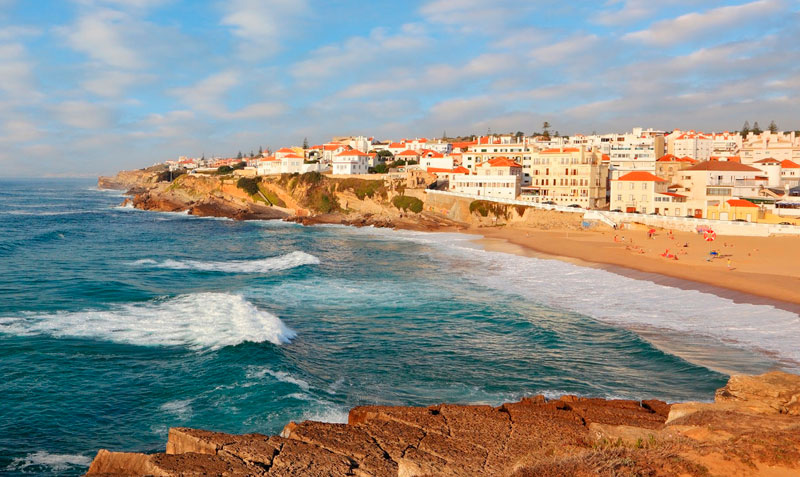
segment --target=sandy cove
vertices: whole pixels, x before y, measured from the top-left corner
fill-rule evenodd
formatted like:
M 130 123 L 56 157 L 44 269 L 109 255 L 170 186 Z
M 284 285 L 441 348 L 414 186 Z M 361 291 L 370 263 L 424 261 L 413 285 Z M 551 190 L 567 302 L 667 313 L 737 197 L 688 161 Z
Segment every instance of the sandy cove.
M 530 256 L 559 259 L 585 266 L 599 266 L 612 272 L 669 286 L 712 293 L 740 302 L 771 305 L 800 314 L 800 237 L 740 237 L 720 236 L 711 245 L 699 234 L 657 230 L 654 239 L 648 238 L 648 228 L 642 227 L 629 230 L 543 230 L 515 225 L 492 227 L 471 227 L 460 232 L 480 234 L 483 238 L 476 241 L 488 250 Z M 710 249 L 718 250 L 719 257 L 708 261 Z M 677 256 L 677 260 L 661 257 L 667 251 Z

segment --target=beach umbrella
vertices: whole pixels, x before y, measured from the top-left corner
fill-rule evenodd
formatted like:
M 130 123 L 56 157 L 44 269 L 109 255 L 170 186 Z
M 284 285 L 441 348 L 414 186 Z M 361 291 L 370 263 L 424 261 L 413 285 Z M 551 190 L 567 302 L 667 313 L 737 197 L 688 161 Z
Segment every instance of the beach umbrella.
M 716 238 L 716 232 L 715 232 L 711 229 L 706 229 L 704 232 L 704 240 L 708 242 L 713 242 Z

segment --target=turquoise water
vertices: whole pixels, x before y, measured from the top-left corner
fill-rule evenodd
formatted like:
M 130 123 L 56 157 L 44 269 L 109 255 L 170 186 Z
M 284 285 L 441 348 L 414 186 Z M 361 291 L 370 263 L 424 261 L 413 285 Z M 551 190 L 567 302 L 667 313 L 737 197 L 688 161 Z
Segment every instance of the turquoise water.
M 677 400 L 710 399 L 728 376 L 659 349 L 629 329 L 646 327 L 650 334 L 697 343 L 696 349 L 735 344 L 733 368 L 750 356 L 768 368 L 775 363 L 755 349 L 792 361 L 796 335 L 759 334 L 741 324 L 760 320 L 759 329 L 796 322 L 798 316 L 763 306 L 740 305 L 696 292 L 671 289 L 561 262 L 483 252 L 461 235 L 430 234 L 336 227 L 306 227 L 280 222 L 238 222 L 120 208 L 120 194 L 95 190 L 92 181 L 3 181 L 0 189 L 0 474 L 81 474 L 98 448 L 147 452 L 163 450 L 169 426 L 191 426 L 236 433 L 250 432 L 277 433 L 289 420 L 314 419 L 344 422 L 349 407 L 364 404 L 500 403 L 535 393 Z M 709 310 L 739 321 L 726 325 L 708 320 Z

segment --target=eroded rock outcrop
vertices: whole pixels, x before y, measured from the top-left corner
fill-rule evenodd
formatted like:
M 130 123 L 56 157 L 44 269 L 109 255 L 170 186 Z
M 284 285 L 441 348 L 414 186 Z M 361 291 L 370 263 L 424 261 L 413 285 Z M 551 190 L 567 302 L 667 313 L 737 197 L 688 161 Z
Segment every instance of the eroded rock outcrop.
M 608 400 L 565 396 L 551 401 L 539 395 L 497 407 L 441 404 L 424 408 L 410 407 L 362 406 L 350 411 L 348 424 L 313 422 L 289 423 L 279 437 L 257 434 L 235 435 L 182 428 L 171 428 L 165 453 L 152 455 L 99 451 L 87 475 L 147 475 L 170 476 L 216 475 L 309 476 L 431 476 L 692 475 L 800 475 L 800 418 L 793 410 L 800 388 L 800 377 L 779 372 L 754 377 L 735 376 L 717 394 L 715 403 L 692 403 L 672 405 L 659 401 Z

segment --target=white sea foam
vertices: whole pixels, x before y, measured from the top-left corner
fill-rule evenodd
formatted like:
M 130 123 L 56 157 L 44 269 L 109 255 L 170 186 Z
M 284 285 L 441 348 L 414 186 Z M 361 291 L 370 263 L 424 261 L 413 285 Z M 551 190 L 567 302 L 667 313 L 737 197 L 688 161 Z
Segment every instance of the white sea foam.
M 184 400 L 178 400 L 166 402 L 159 407 L 159 409 L 173 416 L 182 421 L 184 421 L 192 417 L 193 411 L 191 405 L 194 399 L 188 399 Z
M 192 270 L 237 273 L 262 273 L 272 271 L 278 271 L 290 269 L 305 265 L 315 265 L 321 263 L 317 257 L 301 251 L 295 251 L 284 255 L 255 260 L 204 261 L 188 260 L 174 260 L 170 259 L 159 261 L 148 259 L 142 259 L 131 263 L 130 265 L 180 270 Z
M 660 285 L 649 281 L 630 278 L 601 269 L 580 266 L 558 260 L 527 257 L 488 251 L 476 247 L 475 236 L 460 234 L 443 234 L 422 232 L 352 229 L 354 233 L 373 235 L 389 235 L 404 240 L 432 246 L 437 251 L 457 258 L 459 263 L 474 263 L 472 269 L 477 271 L 470 279 L 486 287 L 523 296 L 533 302 L 557 309 L 579 313 L 609 323 L 624 327 L 658 329 L 711 338 L 720 342 L 762 353 L 778 359 L 787 367 L 800 369 L 800 315 L 768 305 L 758 305 L 739 303 L 712 294 Z
M 259 380 L 262 379 L 268 375 L 281 382 L 293 384 L 307 392 L 310 388 L 309 383 L 301 379 L 296 378 L 285 372 L 281 371 L 274 371 L 268 368 L 262 367 L 251 367 L 246 373 L 246 377 L 249 379 L 255 379 Z
M 91 458 L 86 456 L 65 454 L 52 454 L 45 451 L 38 451 L 21 458 L 15 458 L 5 470 L 12 471 L 25 471 L 35 467 L 45 467 L 54 472 L 62 472 L 75 467 L 88 467 L 91 463 Z
M 331 423 L 346 424 L 348 421 L 349 410 L 341 406 L 327 405 L 320 408 L 314 409 L 304 412 L 299 420 L 304 421 L 308 420 L 313 421 Z
M 183 346 L 195 349 L 215 349 L 247 342 L 268 342 L 278 345 L 288 342 L 297 335 L 277 317 L 256 307 L 239 295 L 223 293 L 198 293 L 142 303 L 121 305 L 110 310 L 74 312 L 61 312 L 50 314 L 26 314 L 22 316 L 0 318 L 0 333 L 19 335 L 34 335 L 41 334 L 59 337 L 71 337 L 90 338 L 144 346 Z

